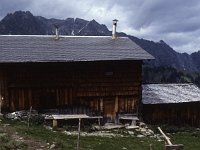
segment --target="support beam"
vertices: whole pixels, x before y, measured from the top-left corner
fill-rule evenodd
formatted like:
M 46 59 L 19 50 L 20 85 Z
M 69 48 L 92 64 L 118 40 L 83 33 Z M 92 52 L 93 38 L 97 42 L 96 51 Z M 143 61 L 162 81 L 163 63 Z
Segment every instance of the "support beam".
M 117 95 L 115 98 L 115 113 L 119 112 L 118 111 L 118 107 L 119 109 L 118 104 L 119 99 Z
M 0 117 L 2 114 L 2 110 L 1 112 L 2 107 L 2 103 L 3 99 L 1 98 L 4 98 L 0 96 Z
M 119 100 L 117 95 L 115 98 L 115 102 L 114 113 L 114 117 L 115 123 L 117 123 L 117 119 L 118 107 L 118 102 Z
M 126 97 L 125 99 L 125 110 L 127 113 L 128 109 L 128 101 Z
M 3 96 L 2 98 L 2 94 L 1 90 L 2 92 L 1 87 L 1 83 L 0 85 L 0 116 L 2 113 L 1 112 L 2 106 Z
M 100 101 L 100 110 L 102 114 L 103 112 L 103 98 L 101 98 Z
M 169 137 L 168 138 L 159 126 L 158 129 L 165 139 L 168 145 L 172 145 L 172 144 Z
M 58 123 L 56 119 L 53 119 L 53 127 L 57 127 Z
M 77 144 L 77 150 L 80 150 L 80 132 L 81 122 L 81 118 L 79 118 L 78 131 Z

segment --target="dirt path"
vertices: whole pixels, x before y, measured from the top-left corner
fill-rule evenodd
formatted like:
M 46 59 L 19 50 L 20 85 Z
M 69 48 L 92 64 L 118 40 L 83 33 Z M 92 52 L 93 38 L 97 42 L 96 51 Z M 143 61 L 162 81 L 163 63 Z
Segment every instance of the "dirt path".
M 50 144 L 42 141 L 36 140 L 27 135 L 22 135 L 15 131 L 14 132 L 13 126 L 12 128 L 10 124 L 0 124 L 2 131 L 8 135 L 9 135 L 9 137 L 15 141 L 22 143 L 25 143 L 23 144 L 27 145 L 27 150 L 50 150 L 48 149 L 54 150 L 58 150 L 53 143 L 51 146 Z

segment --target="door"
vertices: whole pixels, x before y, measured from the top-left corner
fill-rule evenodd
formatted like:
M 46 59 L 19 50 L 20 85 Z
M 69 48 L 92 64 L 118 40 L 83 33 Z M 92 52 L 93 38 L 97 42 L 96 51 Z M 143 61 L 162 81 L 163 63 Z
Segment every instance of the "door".
M 105 118 L 107 122 L 114 122 L 114 115 L 115 117 L 114 111 L 115 101 L 111 99 L 109 100 L 104 100 L 104 118 Z

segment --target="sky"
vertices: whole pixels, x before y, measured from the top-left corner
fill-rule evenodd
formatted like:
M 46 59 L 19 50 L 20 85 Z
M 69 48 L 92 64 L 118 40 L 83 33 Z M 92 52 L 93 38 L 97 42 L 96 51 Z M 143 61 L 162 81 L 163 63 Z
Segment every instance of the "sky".
M 20 10 L 26 11 L 30 11 L 33 15 L 38 16 L 42 16 L 47 18 L 51 18 L 64 19 L 71 17 L 76 18 L 81 18 L 86 20 L 90 20 L 94 19 L 101 24 L 105 24 L 111 31 L 112 23 L 113 19 L 119 19 L 117 30 L 119 32 L 124 32 L 130 35 L 137 36 L 135 37 L 151 40 L 157 42 L 163 40 L 168 44 L 174 49 L 179 52 L 183 53 L 184 52 L 191 53 L 200 50 L 200 0 L 0 0 L 0 19 L 6 16 L 6 14 L 14 12 Z

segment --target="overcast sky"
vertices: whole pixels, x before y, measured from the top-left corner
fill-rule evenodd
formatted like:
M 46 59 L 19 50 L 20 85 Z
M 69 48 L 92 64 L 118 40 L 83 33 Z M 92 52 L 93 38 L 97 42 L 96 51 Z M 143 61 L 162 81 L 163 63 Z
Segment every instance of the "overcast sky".
M 21 10 L 27 11 L 28 10 L 35 15 L 50 18 L 65 19 L 69 17 L 78 18 L 82 18 L 88 20 L 94 19 L 101 24 L 105 24 L 111 31 L 112 20 L 116 18 L 119 20 L 118 26 L 117 30 L 137 37 L 155 41 L 163 40 L 177 51 L 190 53 L 195 51 L 200 50 L 200 0 L 0 0 L 0 20 L 8 13 L 13 13 L 14 11 Z

